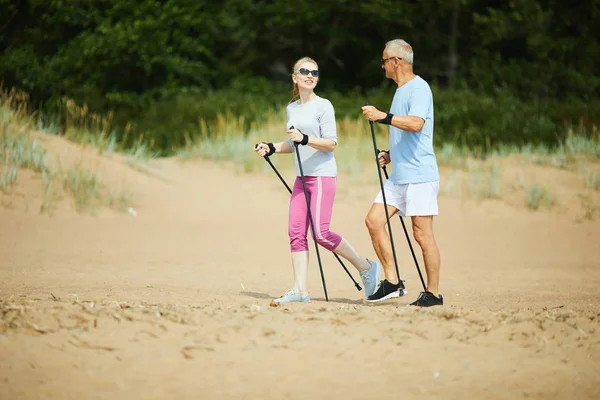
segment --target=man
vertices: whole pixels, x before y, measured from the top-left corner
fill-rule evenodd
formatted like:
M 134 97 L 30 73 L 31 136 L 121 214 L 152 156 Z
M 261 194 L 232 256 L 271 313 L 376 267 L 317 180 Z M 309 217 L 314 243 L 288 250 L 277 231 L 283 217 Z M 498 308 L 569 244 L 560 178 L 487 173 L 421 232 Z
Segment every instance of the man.
M 413 49 L 405 40 L 397 39 L 386 43 L 381 62 L 387 78 L 394 80 L 397 86 L 389 114 L 371 106 L 362 107 L 363 114 L 367 120 L 390 125 L 389 152 L 380 152 L 377 157 L 381 167 L 392 162 L 392 174 L 384 186 L 386 201 L 390 218 L 399 212 L 401 216 L 407 216 L 411 218 L 414 237 L 421 249 L 423 255 L 427 277 L 427 289 L 410 305 L 425 307 L 443 305 L 443 299 L 438 290 L 439 280 L 440 256 L 433 232 L 433 217 L 438 214 L 437 196 L 439 191 L 439 173 L 433 147 L 433 137 L 434 113 L 432 92 L 427 82 L 413 72 Z M 368 297 L 368 301 L 375 302 L 401 296 L 406 293 L 403 282 L 397 276 L 390 239 L 386 227 L 386 216 L 381 191 L 371 207 L 365 220 L 376 253 L 382 263 L 385 277 L 374 294 Z

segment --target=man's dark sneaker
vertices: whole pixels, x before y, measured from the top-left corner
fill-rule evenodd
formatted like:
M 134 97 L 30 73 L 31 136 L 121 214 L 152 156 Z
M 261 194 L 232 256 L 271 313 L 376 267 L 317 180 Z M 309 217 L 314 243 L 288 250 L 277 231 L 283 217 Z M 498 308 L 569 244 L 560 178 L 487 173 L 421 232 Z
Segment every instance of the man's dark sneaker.
M 443 305 L 443 298 L 441 294 L 437 297 L 428 291 L 424 291 L 426 292 L 421 292 L 419 296 L 416 301 L 409 305 L 412 306 L 429 307 L 439 305 Z
M 397 284 L 393 284 L 385 279 L 381 281 L 379 286 L 376 292 L 367 298 L 367 302 L 377 302 L 382 301 L 388 299 L 404 296 L 407 292 L 402 281 Z

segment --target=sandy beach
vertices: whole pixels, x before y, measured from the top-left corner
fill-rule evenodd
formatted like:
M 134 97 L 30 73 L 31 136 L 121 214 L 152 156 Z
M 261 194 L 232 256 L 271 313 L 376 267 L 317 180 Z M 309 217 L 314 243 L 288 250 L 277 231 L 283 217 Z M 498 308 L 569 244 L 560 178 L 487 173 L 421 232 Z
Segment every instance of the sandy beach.
M 272 172 L 241 174 L 228 165 L 201 161 L 155 160 L 152 172 L 134 169 L 120 156 L 102 156 L 52 135 L 42 138 L 49 152 L 67 163 L 84 154 L 107 181 L 130 189 L 135 194 L 130 213 L 101 208 L 96 214 L 77 213 L 68 198 L 61 201 L 52 214 L 40 214 L 41 178 L 25 170 L 10 194 L 1 194 L 0 221 L 0 398 L 5 399 L 354 399 L 600 399 L 600 221 L 596 218 L 577 220 L 569 207 L 534 212 L 509 201 L 491 200 L 481 202 L 440 195 L 440 214 L 434 225 L 442 260 L 440 291 L 445 299 L 444 307 L 421 309 L 406 306 L 423 290 L 398 218 L 392 220 L 400 271 L 409 293 L 403 298 L 367 305 L 335 258 L 324 249 L 321 253 L 329 297 L 325 300 L 314 250 L 308 274 L 312 303 L 270 307 L 270 301 L 293 285 L 287 230 L 288 193 Z M 375 256 L 363 221 L 378 188 L 378 182 L 359 184 L 343 174 L 339 179 L 331 229 L 347 238 L 364 257 Z M 560 182 L 562 171 L 552 172 L 549 166 L 547 180 Z M 349 262 L 344 263 L 357 281 L 360 277 Z M 292 183 L 293 171 L 286 170 L 283 177 Z M 449 175 L 442 169 L 442 182 Z

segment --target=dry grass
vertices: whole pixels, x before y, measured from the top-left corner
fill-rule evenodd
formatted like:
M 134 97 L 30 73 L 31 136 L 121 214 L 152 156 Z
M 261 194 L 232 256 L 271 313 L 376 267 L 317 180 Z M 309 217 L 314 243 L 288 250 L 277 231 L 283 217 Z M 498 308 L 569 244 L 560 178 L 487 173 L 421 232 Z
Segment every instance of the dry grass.
M 525 182 L 524 177 L 519 178 L 503 172 L 502 165 L 510 164 L 517 158 L 525 170 L 533 168 L 548 168 L 570 172 L 581 185 L 581 206 L 586 210 L 583 214 L 585 219 L 595 218 L 596 194 L 600 189 L 600 132 L 595 126 L 591 136 L 569 128 L 564 142 L 552 149 L 542 145 L 502 146 L 489 150 L 487 154 L 477 154 L 466 148 L 446 142 L 436 149 L 437 160 L 445 178 L 441 186 L 441 194 L 480 201 L 491 200 L 506 200 L 518 190 L 525 206 L 532 211 L 557 206 L 557 199 L 553 185 L 535 181 Z M 47 193 L 41 210 L 48 210 L 60 195 L 61 189 L 74 197 L 77 210 L 95 208 L 101 205 L 122 208 L 131 194 L 108 190 L 104 188 L 100 177 L 89 168 L 81 164 L 66 171 L 48 171 L 44 160 L 47 156 L 43 148 L 28 132 L 40 122 L 26 109 L 27 99 L 25 95 L 13 91 L 2 94 L 2 170 L 0 174 L 0 189 L 5 192 L 16 182 L 19 169 L 29 168 L 43 175 Z M 251 150 L 260 141 L 277 142 L 285 140 L 285 112 L 268 111 L 260 125 L 253 124 L 247 131 L 245 119 L 228 113 L 219 115 L 214 122 L 199 120 L 196 128 L 188 133 L 187 144 L 176 153 L 181 161 L 197 158 L 229 163 L 241 172 L 261 171 L 271 173 L 269 166 Z M 132 148 L 124 149 L 121 144 L 131 133 L 131 127 L 125 128 L 125 137 L 118 140 L 112 129 L 112 114 L 101 116 L 90 112 L 86 106 L 80 106 L 69 100 L 64 100 L 67 117 L 64 135 L 75 142 L 97 148 L 99 153 L 110 154 L 120 152 L 126 155 L 126 163 L 136 170 L 153 174 L 157 171 L 152 162 L 157 157 L 152 144 L 145 143 L 141 134 Z M 339 173 L 347 175 L 356 182 L 375 181 L 372 137 L 369 125 L 363 118 L 337 120 L 339 142 L 336 151 Z M 384 150 L 388 147 L 387 127 L 374 123 L 377 147 Z M 279 169 L 289 170 L 293 168 L 293 156 L 271 156 L 272 163 Z
M 530 187 L 526 189 L 527 197 L 527 207 L 532 210 L 539 210 L 540 206 L 544 205 L 550 209 L 554 203 L 553 197 L 549 189 L 545 186 L 536 183 Z
M 436 156 L 444 177 L 441 187 L 441 194 L 480 201 L 499 200 L 534 211 L 553 208 L 560 204 L 559 197 L 553 192 L 557 189 L 552 182 L 539 182 L 535 179 L 536 171 L 542 171 L 542 175 L 552 174 L 552 171 L 568 171 L 580 185 L 583 191 L 598 191 L 600 187 L 600 133 L 595 126 L 591 135 L 569 128 L 564 142 L 552 149 L 542 145 L 502 146 L 489 150 L 486 154 L 474 152 L 466 148 L 449 143 L 445 143 L 436 149 Z M 262 171 L 272 173 L 266 163 L 252 152 L 254 144 L 261 141 L 274 142 L 285 140 L 285 113 L 273 113 L 266 116 L 267 120 L 264 124 L 254 127 L 244 134 L 244 120 L 231 115 L 222 115 L 214 125 L 200 121 L 196 132 L 189 134 L 197 140 L 189 140 L 187 146 L 177 154 L 182 159 L 198 158 L 230 162 L 243 172 Z M 376 181 L 373 145 L 369 124 L 362 119 L 345 118 L 337 121 L 339 141 L 336 152 L 339 173 L 347 175 L 356 183 Z M 516 163 L 522 165 L 522 171 L 532 171 L 533 176 L 527 182 L 521 177 L 505 173 L 504 166 Z M 377 148 L 387 149 L 389 140 L 385 126 L 374 124 Z M 597 199 L 594 195 L 586 196 L 587 202 L 582 203 L 585 219 L 594 218 Z M 284 156 L 270 157 L 277 168 L 293 169 L 293 158 Z M 551 169 L 545 174 L 543 169 Z
M 28 99 L 27 95 L 15 90 L 1 92 L 0 103 L 0 191 L 6 194 L 10 194 L 12 188 L 17 182 L 20 171 L 27 169 L 32 171 L 41 176 L 44 189 L 43 199 L 40 206 L 40 213 L 51 212 L 59 201 L 66 197 L 72 198 L 76 211 L 96 211 L 99 207 L 106 206 L 122 210 L 131 199 L 132 194 L 126 191 L 116 190 L 104 184 L 98 172 L 91 168 L 84 165 L 84 160 L 69 168 L 65 169 L 61 167 L 59 162 L 57 167 L 51 168 L 48 163 L 48 154 L 37 137 L 32 131 L 37 122 L 35 114 L 27 110 Z M 93 123 L 103 127 L 105 122 L 93 118 Z

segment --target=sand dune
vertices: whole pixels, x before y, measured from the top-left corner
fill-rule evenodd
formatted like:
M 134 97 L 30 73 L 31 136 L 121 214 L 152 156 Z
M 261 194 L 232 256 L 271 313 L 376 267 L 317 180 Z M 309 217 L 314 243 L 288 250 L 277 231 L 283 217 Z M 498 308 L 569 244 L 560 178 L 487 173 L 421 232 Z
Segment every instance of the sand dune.
M 405 298 L 368 306 L 333 256 L 321 251 L 330 302 L 325 302 L 316 260 L 312 253 L 309 281 L 312 303 L 269 308 L 270 298 L 282 294 L 292 283 L 286 224 L 288 194 L 273 173 L 239 174 L 226 166 L 200 161 L 157 160 L 150 172 L 132 168 L 121 155 L 99 155 L 92 149 L 84 150 L 58 137 L 43 137 L 47 150 L 67 164 L 83 158 L 94 165 L 108 184 L 123 185 L 136 193 L 131 205 L 137 215 L 105 209 L 94 215 L 76 213 L 66 198 L 52 215 L 39 214 L 39 177 L 24 171 L 12 193 L 2 198 L 11 205 L 0 208 L 0 399 L 199 399 L 414 398 L 559 399 L 600 398 L 600 245 L 600 223 L 594 218 L 577 222 L 569 208 L 532 212 L 512 201 L 489 200 L 481 202 L 442 195 L 435 228 L 442 255 L 441 291 L 447 304 L 441 309 L 415 309 L 406 307 L 420 292 L 419 279 L 398 219 L 393 222 L 401 273 L 409 292 Z M 342 175 L 331 228 L 348 238 L 363 256 L 374 257 L 363 220 L 379 184 L 360 184 Z M 283 171 L 290 183 L 292 171 Z M 356 280 L 359 275 L 346 263 Z

